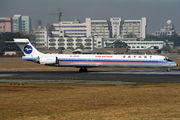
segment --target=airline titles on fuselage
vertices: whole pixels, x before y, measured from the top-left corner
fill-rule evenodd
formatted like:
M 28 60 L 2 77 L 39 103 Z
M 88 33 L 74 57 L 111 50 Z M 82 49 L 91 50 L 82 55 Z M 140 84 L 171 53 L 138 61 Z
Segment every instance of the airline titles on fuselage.
M 138 56 L 140 55 L 133 55 L 135 56 L 129 55 L 125 55 L 121 57 L 126 58 L 147 58 L 145 59 L 150 58 L 151 60 L 152 56 L 145 56 L 147 55 L 141 56 L 142 55 Z M 113 55 L 95 55 L 95 58 L 113 58 Z M 75 58 L 81 57 L 78 55 L 70 55 L 71 59 L 72 57 Z
M 105 56 L 101 55 L 103 56 L 99 55 L 94 57 L 101 58 L 112 58 L 114 56 Z

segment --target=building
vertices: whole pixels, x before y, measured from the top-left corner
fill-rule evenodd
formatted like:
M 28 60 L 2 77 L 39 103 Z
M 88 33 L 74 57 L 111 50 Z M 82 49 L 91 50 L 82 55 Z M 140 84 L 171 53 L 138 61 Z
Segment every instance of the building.
M 36 48 L 40 49 L 47 48 L 48 48 L 48 39 L 50 35 L 50 31 L 45 27 L 43 29 L 40 25 L 34 32 L 34 33 L 36 37 Z
M 59 23 L 53 24 L 54 30 L 52 31 L 52 35 L 50 39 L 53 38 L 54 38 L 57 40 L 60 38 L 64 38 L 65 42 L 63 47 L 61 43 L 61 46 L 52 47 L 52 44 L 48 45 L 49 47 L 47 48 L 58 48 L 62 47 L 66 49 L 74 49 L 79 48 L 79 45 L 81 44 L 78 44 L 75 42 L 71 44 L 67 44 L 65 41 L 70 38 L 74 40 L 74 41 L 79 38 L 82 38 L 82 45 L 84 45 L 85 49 L 88 49 L 93 50 L 94 45 L 96 46 L 94 47 L 102 48 L 103 46 L 102 42 L 103 43 L 101 38 L 109 37 L 110 33 L 109 29 L 108 22 L 107 20 L 91 20 L 90 18 L 86 18 L 84 23 L 82 23 L 78 20 L 76 19 L 73 21 L 61 21 L 60 25 Z M 88 39 L 91 40 L 90 43 L 86 43 Z M 86 37 L 86 42 L 85 40 Z M 93 40 L 93 44 L 92 42 Z
M 107 45 L 104 43 L 108 41 L 104 39 L 108 39 L 112 37 L 112 36 L 116 38 L 121 38 L 125 40 L 130 33 L 134 34 L 136 37 L 131 39 L 138 39 L 136 38 L 144 39 L 146 35 L 146 18 L 144 17 L 140 20 L 123 20 L 120 18 L 110 18 L 111 25 L 107 20 L 92 20 L 91 18 L 87 18 L 86 17 L 85 22 L 81 23 L 80 21 L 76 19 L 73 21 L 62 21 L 59 23 L 54 23 L 53 25 L 53 29 L 51 32 L 51 36 L 49 36 L 47 44 L 47 48 L 50 49 L 62 49 L 60 48 L 67 49 L 76 49 L 80 47 L 84 46 L 85 49 L 93 50 L 93 48 L 103 48 Z M 78 43 L 77 44 L 76 40 L 80 40 Z M 80 41 L 83 43 L 79 44 Z M 89 43 L 86 42 L 89 41 Z
M 31 28 L 32 28 L 31 24 L 31 20 L 29 16 L 14 15 L 12 19 L 12 32 L 18 32 L 31 33 Z
M 56 37 L 52 37 L 54 38 L 49 38 L 48 41 L 48 49 L 78 49 L 82 48 L 86 50 L 93 50 L 93 40 L 92 38 L 88 38 L 84 37 L 83 39 L 83 37 L 79 38 L 74 38 L 66 37 L 62 38 Z
M 129 49 L 131 50 L 135 50 L 150 49 L 160 49 L 165 45 L 164 41 L 137 41 L 136 38 L 105 38 L 104 41 L 104 47 L 108 47 L 108 45 L 110 45 L 114 43 L 116 41 L 121 41 L 127 44 Z
M 87 38 L 96 36 L 97 37 L 109 37 L 109 32 L 110 34 L 108 27 L 108 21 L 106 20 L 91 20 L 90 18 L 86 18 L 86 21 L 83 23 L 80 22 L 80 21 L 76 19 L 73 21 L 61 21 L 60 25 L 59 23 L 57 23 L 53 24 L 54 28 L 54 30 L 52 32 L 52 37 L 73 37 L 71 38 L 77 37 L 75 38 L 80 37 L 87 37 Z
M 83 37 L 87 37 L 87 32 L 86 23 L 82 23 L 78 20 L 75 19 L 74 21 L 61 21 L 60 25 L 59 23 L 55 23 L 53 24 L 54 30 L 52 32 L 52 36 L 50 37 L 69 37 L 74 38 Z
M 157 31 L 151 35 L 158 36 L 163 35 L 170 36 L 174 34 L 175 33 L 174 26 L 173 24 L 172 26 L 172 21 L 170 20 L 168 20 L 166 25 L 164 25 L 164 29 L 162 29 L 158 31 Z
M 91 18 L 86 18 L 87 28 L 87 34 L 88 32 L 87 37 L 105 38 L 109 38 L 110 37 L 110 33 L 108 21 L 106 20 L 91 20 Z
M 139 20 L 121 20 L 121 18 L 112 18 L 110 19 L 111 23 L 112 31 L 112 37 L 127 38 L 129 34 L 133 34 L 135 38 L 139 38 L 144 39 L 146 36 L 147 30 L 146 26 L 147 28 L 147 18 L 145 17 L 143 17 Z
M 111 24 L 111 34 L 112 32 L 111 36 L 114 38 L 119 37 L 117 36 L 121 36 L 121 26 L 122 22 L 121 24 L 121 18 L 110 18 Z
M 3 32 L 11 32 L 12 30 L 11 22 L 11 18 L 9 17 L 0 17 L 0 33 Z
M 32 29 L 31 24 L 31 20 L 29 16 L 22 16 L 21 19 L 21 32 L 26 33 L 31 33 L 31 27 Z
M 21 32 L 21 15 L 14 15 L 12 19 L 12 32 Z
M 151 49 L 158 49 L 156 50 L 163 48 L 164 44 L 164 41 L 125 41 L 125 42 L 128 46 L 130 50 L 136 50 Z
M 136 41 L 137 38 L 104 38 L 103 41 L 104 47 L 109 47 L 107 48 L 111 47 L 112 47 L 112 46 L 115 41 L 119 41 L 123 42 L 128 41 Z

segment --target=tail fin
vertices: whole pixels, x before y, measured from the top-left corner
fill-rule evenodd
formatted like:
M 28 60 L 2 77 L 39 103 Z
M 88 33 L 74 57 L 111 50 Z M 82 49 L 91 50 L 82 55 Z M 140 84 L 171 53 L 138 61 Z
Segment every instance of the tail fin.
M 44 53 L 39 52 L 30 42 L 28 39 L 24 38 L 23 39 L 21 38 L 14 38 L 13 44 L 14 43 L 16 43 L 22 51 L 23 52 L 25 56 L 37 57 L 43 54 Z

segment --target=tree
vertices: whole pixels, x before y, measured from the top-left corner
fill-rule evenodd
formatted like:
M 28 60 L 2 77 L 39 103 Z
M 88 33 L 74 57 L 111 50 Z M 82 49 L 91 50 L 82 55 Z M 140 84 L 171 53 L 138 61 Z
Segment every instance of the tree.
M 81 44 L 79 48 L 83 50 L 84 50 L 84 45 Z
M 165 45 L 162 49 L 161 47 L 161 51 L 171 51 L 171 47 L 168 45 L 166 47 Z
M 149 51 L 146 52 L 147 55 L 151 55 L 152 53 Z
M 113 43 L 113 47 L 116 48 L 127 48 L 129 46 L 127 44 L 121 41 L 116 41 Z
M 126 37 L 127 38 L 137 38 L 137 34 L 136 36 L 135 34 L 131 32 L 127 34 Z

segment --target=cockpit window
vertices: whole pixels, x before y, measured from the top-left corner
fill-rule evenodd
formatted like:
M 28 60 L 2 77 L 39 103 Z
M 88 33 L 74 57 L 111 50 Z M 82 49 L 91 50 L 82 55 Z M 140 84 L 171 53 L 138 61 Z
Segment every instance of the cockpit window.
M 173 61 L 171 60 L 166 57 L 164 60 L 169 61 Z

